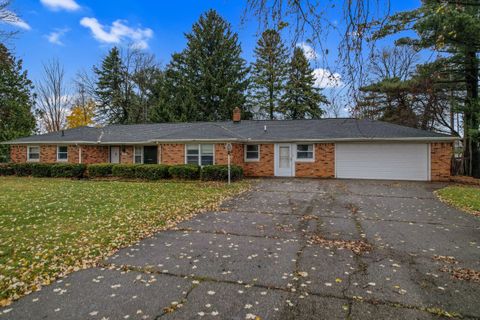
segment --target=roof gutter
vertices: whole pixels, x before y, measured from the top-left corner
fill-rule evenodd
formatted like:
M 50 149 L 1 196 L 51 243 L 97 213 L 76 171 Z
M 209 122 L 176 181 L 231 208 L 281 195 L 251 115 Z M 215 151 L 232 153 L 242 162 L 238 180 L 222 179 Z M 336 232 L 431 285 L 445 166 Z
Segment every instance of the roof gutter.
M 218 143 L 225 142 L 242 142 L 246 140 L 244 139 L 233 138 L 230 138 L 226 139 L 154 139 L 150 140 L 150 142 L 157 143 L 169 143 L 188 142 L 220 142 Z
M 5 145 L 27 145 L 46 144 L 76 144 L 93 145 L 97 144 L 96 142 L 92 141 L 18 141 L 12 140 L 14 141 L 9 141 L 1 142 L 0 144 Z
M 106 142 L 84 141 L 35 141 L 21 142 L 9 141 L 0 143 L 6 145 L 42 145 L 53 144 L 57 145 L 64 144 L 89 145 L 104 145 L 102 146 L 109 145 L 147 145 L 151 144 L 154 145 L 155 143 L 151 141 L 129 142 Z
M 244 142 L 266 142 L 270 143 L 287 142 L 389 142 L 387 141 L 396 142 L 442 142 L 440 141 L 450 142 L 462 139 L 458 137 L 406 137 L 404 138 L 345 138 L 323 139 L 274 139 L 276 140 L 268 139 L 248 139 Z
M 460 137 L 407 137 L 403 138 L 346 138 L 324 139 L 239 139 L 235 138 L 223 139 L 155 139 L 144 141 L 133 142 L 115 141 L 110 141 L 98 142 L 92 141 L 23 141 L 8 141 L 0 143 L 4 145 L 16 145 L 61 144 L 106 145 L 143 145 L 163 143 L 182 143 L 195 142 L 222 143 L 227 142 L 250 143 L 271 143 L 294 142 L 320 142 L 324 143 L 329 142 L 443 142 L 450 142 L 460 140 Z

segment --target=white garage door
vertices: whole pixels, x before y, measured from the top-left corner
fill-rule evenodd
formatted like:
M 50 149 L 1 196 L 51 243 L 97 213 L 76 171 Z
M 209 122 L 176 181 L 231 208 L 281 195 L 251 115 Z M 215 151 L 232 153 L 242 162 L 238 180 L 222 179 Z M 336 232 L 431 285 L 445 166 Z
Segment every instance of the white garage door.
M 387 143 L 338 143 L 335 148 L 336 174 L 337 178 L 379 179 L 408 180 L 429 180 L 429 167 L 428 144 Z

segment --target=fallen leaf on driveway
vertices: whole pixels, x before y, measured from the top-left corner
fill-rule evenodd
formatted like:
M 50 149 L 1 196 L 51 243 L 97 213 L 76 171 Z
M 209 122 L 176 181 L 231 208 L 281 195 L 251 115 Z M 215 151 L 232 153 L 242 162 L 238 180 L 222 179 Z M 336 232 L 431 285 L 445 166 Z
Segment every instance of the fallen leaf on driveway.
M 445 266 L 440 269 L 440 271 L 448 273 L 450 273 L 452 277 L 459 280 L 470 281 L 480 283 L 480 271 L 475 270 L 467 268 L 449 268 Z
M 372 246 L 368 243 L 364 241 L 342 240 L 338 240 L 326 239 L 317 235 L 313 235 L 310 239 L 309 243 L 314 244 L 319 244 L 326 247 L 330 247 L 334 246 L 335 247 L 344 249 L 348 249 L 359 255 L 372 250 Z

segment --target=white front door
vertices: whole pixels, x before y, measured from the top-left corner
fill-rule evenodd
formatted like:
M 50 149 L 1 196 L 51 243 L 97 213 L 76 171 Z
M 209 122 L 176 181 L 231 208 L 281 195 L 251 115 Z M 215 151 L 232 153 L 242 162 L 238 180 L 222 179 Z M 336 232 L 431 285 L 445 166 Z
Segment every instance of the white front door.
M 120 148 L 118 147 L 110 147 L 110 163 L 119 163 L 120 161 Z
M 287 177 L 294 176 L 293 160 L 292 153 L 292 144 L 275 144 L 275 176 L 280 176 Z

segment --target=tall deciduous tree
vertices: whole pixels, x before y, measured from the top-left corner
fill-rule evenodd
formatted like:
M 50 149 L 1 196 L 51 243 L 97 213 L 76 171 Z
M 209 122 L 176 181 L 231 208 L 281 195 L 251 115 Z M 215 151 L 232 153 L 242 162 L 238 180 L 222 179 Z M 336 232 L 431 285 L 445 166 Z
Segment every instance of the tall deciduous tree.
M 67 124 L 67 128 L 74 128 L 84 126 L 90 126 L 95 124 L 94 118 L 95 114 L 95 110 L 96 106 L 94 100 L 89 100 L 89 101 L 75 105 L 71 108 L 70 113 L 66 118 Z
M 369 84 L 360 88 L 361 93 L 354 111 L 355 115 L 362 118 L 368 118 L 385 121 L 412 127 L 419 127 L 421 120 L 421 110 L 416 110 L 419 106 L 414 103 L 416 99 L 413 93 L 411 82 L 407 82 L 411 77 L 414 72 L 415 63 L 417 52 L 409 48 L 401 47 L 393 47 L 375 51 L 370 60 L 368 67 L 370 71 Z
M 36 112 L 40 119 L 41 130 L 52 132 L 59 131 L 65 128 L 66 124 L 66 116 L 71 105 L 71 97 L 65 79 L 65 72 L 63 67 L 58 60 L 55 59 L 43 65 L 44 71 L 42 80 L 37 83 L 37 91 Z
M 281 110 L 286 119 L 300 119 L 311 118 L 315 119 L 320 118 L 323 113 L 323 111 L 320 106 L 323 103 L 327 103 L 326 97 L 322 94 L 320 89 L 315 87 L 315 78 L 313 72 L 305 55 L 303 49 L 298 47 L 294 49 L 293 56 L 289 65 L 288 76 L 288 80 L 285 88 L 285 92 L 282 98 Z
M 137 50 L 132 52 L 133 60 L 129 69 L 130 78 L 133 83 L 134 95 L 133 107 L 130 113 L 129 122 L 132 123 L 140 123 L 151 122 L 153 116 L 152 114 L 155 107 L 163 101 L 161 96 L 164 76 L 162 71 L 157 64 L 154 56 Z
M 252 65 L 249 93 L 249 103 L 259 112 L 261 116 L 265 116 L 271 120 L 275 119 L 280 107 L 280 103 L 281 97 L 285 88 L 285 84 L 288 77 L 288 52 L 286 47 L 282 41 L 280 33 L 274 29 L 269 29 L 263 32 L 254 51 L 256 59 Z
M 16 60 L 4 45 L 0 43 L 0 141 L 4 141 L 32 134 L 35 127 L 35 119 L 32 113 L 32 108 L 34 104 L 33 83 L 28 79 L 27 74 L 22 65 L 22 60 Z M 8 161 L 8 146 L 0 145 L 0 162 Z
M 172 56 L 172 60 L 167 67 L 165 78 L 165 94 L 168 107 L 160 110 L 160 114 L 173 116 L 175 121 L 222 120 L 230 119 L 234 106 L 243 107 L 245 100 L 244 93 L 247 87 L 246 76 L 248 72 L 245 61 L 241 56 L 241 50 L 237 34 L 231 31 L 230 25 L 215 10 L 211 10 L 201 16 L 198 22 L 194 24 L 190 33 L 186 34 L 187 42 L 187 48 L 181 52 Z

